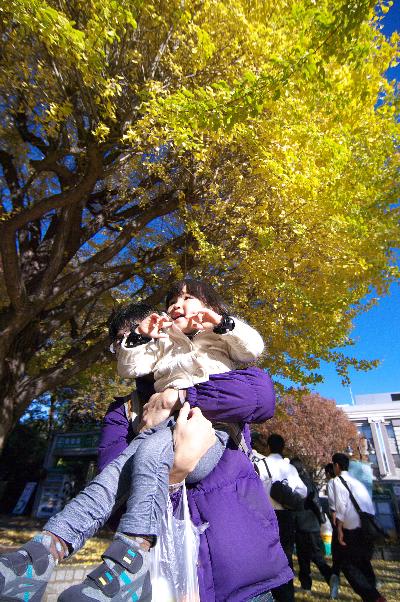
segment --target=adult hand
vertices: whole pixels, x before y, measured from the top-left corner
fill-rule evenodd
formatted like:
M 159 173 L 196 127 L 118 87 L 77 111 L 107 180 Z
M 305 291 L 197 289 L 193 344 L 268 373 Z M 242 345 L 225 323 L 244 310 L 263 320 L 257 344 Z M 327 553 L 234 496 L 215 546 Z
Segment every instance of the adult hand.
M 136 329 L 137 333 L 153 338 L 164 338 L 168 335 L 160 330 L 164 328 L 169 328 L 172 324 L 172 320 L 165 316 L 161 316 L 157 313 L 153 313 L 140 322 Z
M 185 479 L 187 475 L 194 469 L 200 459 L 216 441 L 215 432 L 210 421 L 203 416 L 199 408 L 190 408 L 189 404 L 185 402 L 180 411 L 174 431 L 174 445 L 175 449 L 174 464 L 170 474 L 170 484 L 178 483 Z
M 347 545 L 344 539 L 343 527 L 341 521 L 337 521 L 338 535 L 338 540 L 340 545 L 345 546 Z
M 143 407 L 142 418 L 140 426 L 140 430 L 145 430 L 157 425 L 167 418 L 181 406 L 178 397 L 178 391 L 175 389 L 166 389 L 164 392 L 153 394 L 147 403 Z

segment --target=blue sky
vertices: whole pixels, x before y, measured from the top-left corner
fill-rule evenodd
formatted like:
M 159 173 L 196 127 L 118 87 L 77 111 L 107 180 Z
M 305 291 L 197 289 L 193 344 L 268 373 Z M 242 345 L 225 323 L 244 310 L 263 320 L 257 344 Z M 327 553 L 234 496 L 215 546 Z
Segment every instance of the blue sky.
M 356 346 L 347 348 L 346 352 L 359 359 L 380 359 L 381 363 L 379 367 L 368 372 L 362 372 L 350 371 L 352 395 L 393 391 L 400 392 L 400 283 L 392 284 L 389 296 L 381 298 L 379 303 L 368 312 L 359 316 L 355 321 L 355 326 L 352 335 L 356 342 Z M 325 363 L 322 367 L 322 371 L 325 381 L 313 388 L 322 396 L 335 399 L 337 403 L 351 403 L 351 395 L 348 388 L 342 386 L 333 366 Z M 394 31 L 400 31 L 400 0 L 396 0 L 394 5 L 384 19 L 384 31 L 388 36 Z M 388 78 L 400 80 L 400 66 L 389 70 Z
M 346 352 L 358 359 L 380 359 L 381 363 L 379 367 L 368 372 L 350 371 L 351 381 L 351 390 L 353 395 L 394 391 L 400 391 L 400 284 L 392 284 L 390 295 L 382 298 L 378 304 L 368 312 L 359 316 L 355 321 L 355 327 L 352 334 L 356 342 L 355 346 L 346 348 Z M 351 395 L 348 388 L 342 386 L 333 366 L 326 363 L 321 368 L 325 381 L 314 388 L 322 396 L 335 399 L 337 403 L 351 403 Z

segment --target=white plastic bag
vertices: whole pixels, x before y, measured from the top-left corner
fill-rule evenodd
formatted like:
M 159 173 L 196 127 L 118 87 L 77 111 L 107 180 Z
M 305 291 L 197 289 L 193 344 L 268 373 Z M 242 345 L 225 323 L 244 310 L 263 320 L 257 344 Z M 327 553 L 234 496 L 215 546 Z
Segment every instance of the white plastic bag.
M 193 525 L 190 517 L 185 484 L 182 489 L 181 499 L 174 517 L 171 502 L 168 497 L 167 509 L 162 521 L 161 530 L 156 545 L 150 552 L 152 556 L 151 561 L 152 602 L 200 602 L 197 574 L 197 564 L 199 548 L 199 535 L 207 528 L 207 524 L 197 527 Z

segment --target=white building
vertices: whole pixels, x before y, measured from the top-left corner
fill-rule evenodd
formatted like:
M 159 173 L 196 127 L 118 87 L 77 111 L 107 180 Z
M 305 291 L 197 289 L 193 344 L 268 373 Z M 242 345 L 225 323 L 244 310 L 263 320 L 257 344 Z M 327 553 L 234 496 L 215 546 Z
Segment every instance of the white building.
M 373 499 L 378 517 L 382 525 L 394 539 L 396 533 L 400 536 L 400 396 L 400 392 L 391 393 L 356 395 L 352 405 L 343 405 L 339 406 L 356 426 L 358 431 L 365 439 L 362 454 L 368 456 L 368 460 L 372 468 L 374 477 L 374 488 Z
M 339 406 L 356 426 L 358 430 L 366 439 L 368 456 L 373 469 L 375 478 L 381 480 L 400 481 L 400 393 L 381 393 L 377 394 L 356 395 L 354 399 L 355 404 Z

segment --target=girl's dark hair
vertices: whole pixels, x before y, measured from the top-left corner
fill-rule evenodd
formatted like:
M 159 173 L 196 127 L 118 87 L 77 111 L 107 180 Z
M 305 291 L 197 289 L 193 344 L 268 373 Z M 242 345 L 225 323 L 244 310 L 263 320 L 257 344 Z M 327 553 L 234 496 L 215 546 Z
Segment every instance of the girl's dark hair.
M 229 313 L 227 306 L 220 296 L 216 291 L 211 284 L 203 280 L 189 279 L 185 279 L 173 283 L 166 296 L 165 305 L 167 309 L 171 305 L 171 301 L 180 294 L 185 286 L 187 293 L 201 300 L 204 304 L 220 314 L 225 314 Z

